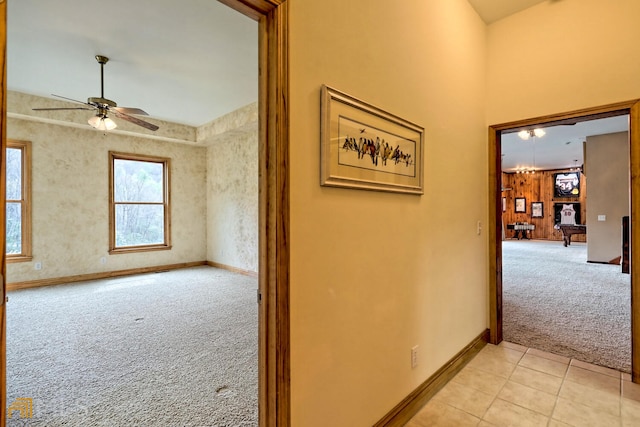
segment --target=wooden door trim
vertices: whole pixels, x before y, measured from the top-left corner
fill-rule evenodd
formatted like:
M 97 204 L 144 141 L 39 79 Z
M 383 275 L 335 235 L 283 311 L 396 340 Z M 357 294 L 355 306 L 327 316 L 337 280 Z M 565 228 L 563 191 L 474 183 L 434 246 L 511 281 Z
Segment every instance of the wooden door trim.
M 285 427 L 290 425 L 289 292 L 289 158 L 288 61 L 288 3 L 284 0 L 218 0 L 259 22 L 259 70 L 260 152 L 259 156 L 260 170 L 260 225 L 259 284 L 261 299 L 259 313 L 259 418 L 261 427 Z
M 502 248 L 501 155 L 501 131 L 510 131 L 537 125 L 559 124 L 629 114 L 630 178 L 631 250 L 631 334 L 632 376 L 633 382 L 640 382 L 640 303 L 634 303 L 640 300 L 640 264 L 640 255 L 636 256 L 633 248 L 640 247 L 640 101 L 639 99 L 596 107 L 489 126 L 488 142 L 489 146 L 489 258 L 490 282 L 489 280 L 490 340 L 491 344 L 498 344 L 503 340 L 502 327 Z
M 289 291 L 289 177 L 288 150 L 289 146 L 288 71 L 288 12 L 286 0 L 218 0 L 259 22 L 259 47 L 260 161 L 260 250 L 259 285 L 262 298 L 259 311 L 260 326 L 259 337 L 259 415 L 261 427 L 290 426 Z M 6 315 L 4 308 L 5 286 L 4 238 L 2 239 L 1 263 L 2 302 L 0 306 L 0 427 L 6 426 Z M 0 171 L 4 171 L 4 152 L 6 137 L 6 1 L 0 0 L 0 40 L 2 76 L 0 127 L 2 146 Z M 0 180 L 0 200 L 5 200 L 4 179 Z M 0 235 L 4 235 L 4 213 L 0 218 Z
M 7 8 L 5 0 L 0 0 L 0 50 L 2 53 L 0 56 L 0 65 L 1 73 L 0 106 L 1 110 L 0 117 L 0 200 L 4 207 L 6 199 L 6 183 L 4 170 L 6 170 L 6 96 L 7 92 L 6 85 L 6 44 L 7 40 L 6 33 L 7 23 L 6 19 Z M 1 296 L 0 305 L 0 426 L 4 427 L 6 424 L 6 410 L 7 406 L 6 393 L 6 312 L 5 308 L 6 298 L 6 243 L 4 237 L 0 241 L 0 298 Z M 5 227 L 6 223 L 5 212 L 4 208 L 0 210 L 0 236 L 5 236 L 6 231 Z
M 630 222 L 631 236 L 630 240 L 631 288 L 631 336 L 632 380 L 635 384 L 640 382 L 640 266 L 638 262 L 640 258 L 633 249 L 640 248 L 640 130 L 640 100 L 636 100 L 630 108 L 629 132 L 630 144 L 630 203 L 631 207 Z

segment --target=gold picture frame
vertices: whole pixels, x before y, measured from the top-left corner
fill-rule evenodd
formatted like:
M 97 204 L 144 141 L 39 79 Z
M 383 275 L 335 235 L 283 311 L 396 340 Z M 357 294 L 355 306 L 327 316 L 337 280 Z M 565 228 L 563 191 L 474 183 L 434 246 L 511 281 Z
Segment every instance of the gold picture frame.
M 403 193 L 420 195 L 424 193 L 423 180 L 424 128 L 323 84 L 321 91 L 321 186 L 327 186 Z

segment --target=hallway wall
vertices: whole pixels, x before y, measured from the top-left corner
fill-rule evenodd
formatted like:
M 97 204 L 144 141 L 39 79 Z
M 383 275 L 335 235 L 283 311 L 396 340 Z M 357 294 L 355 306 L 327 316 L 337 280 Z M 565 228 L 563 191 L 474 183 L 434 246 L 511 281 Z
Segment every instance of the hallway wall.
M 488 26 L 488 73 L 487 124 L 496 124 L 580 109 L 640 98 L 640 56 L 637 52 L 637 42 L 640 38 L 640 27 L 636 24 L 640 13 L 640 3 L 636 0 L 617 0 L 613 2 L 604 2 L 600 0 L 564 0 L 544 2 Z
M 487 239 L 485 233 L 477 235 L 477 223 L 487 224 L 487 162 L 485 108 L 485 26 L 466 0 L 411 0 L 395 3 L 354 0 L 290 1 L 290 98 L 291 263 L 291 370 L 292 426 L 371 426 L 487 328 Z M 425 127 L 424 192 L 422 196 L 320 187 L 320 91 L 322 83 Z M 419 345 L 418 367 L 411 369 L 411 347 Z
M 299 426 L 337 426 L 372 425 L 488 326 L 488 279 L 487 238 L 482 228 L 479 236 L 476 224 L 486 225 L 488 189 L 487 125 L 610 103 L 640 97 L 640 56 L 635 53 L 635 40 L 640 39 L 640 30 L 635 21 L 640 14 L 640 1 L 620 0 L 613 3 L 596 0 L 566 0 L 544 3 L 486 27 L 466 0 L 409 0 L 391 5 L 363 0 L 290 1 L 290 91 L 291 275 L 290 279 L 292 424 Z M 320 187 L 319 182 L 320 88 L 323 83 L 425 127 L 425 195 L 415 196 Z M 410 348 L 419 345 L 419 366 L 411 370 Z

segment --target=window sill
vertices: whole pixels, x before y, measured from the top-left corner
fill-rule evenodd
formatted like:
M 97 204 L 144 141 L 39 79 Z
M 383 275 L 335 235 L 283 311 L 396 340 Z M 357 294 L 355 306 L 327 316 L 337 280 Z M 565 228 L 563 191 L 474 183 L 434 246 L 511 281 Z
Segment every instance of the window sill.
M 14 263 L 25 262 L 29 262 L 33 260 L 33 256 L 29 255 L 13 255 L 15 256 L 6 255 L 5 258 L 6 263 Z
M 109 254 L 111 255 L 131 253 L 147 252 L 152 251 L 171 250 L 172 246 L 170 245 L 159 245 L 155 246 L 135 246 L 120 248 L 114 248 L 109 250 Z

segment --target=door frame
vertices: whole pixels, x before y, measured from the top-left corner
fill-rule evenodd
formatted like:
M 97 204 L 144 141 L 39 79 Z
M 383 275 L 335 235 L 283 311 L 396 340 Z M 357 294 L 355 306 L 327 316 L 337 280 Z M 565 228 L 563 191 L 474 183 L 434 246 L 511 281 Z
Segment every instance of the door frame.
M 4 206 L 6 199 L 6 178 L 5 174 L 6 166 L 6 107 L 6 35 L 6 19 L 7 5 L 4 0 L 0 0 L 0 52 L 0 79 L 0 111 L 0 200 Z M 0 240 L 0 292 L 1 296 L 0 305 L 0 427 L 6 427 L 6 412 L 7 408 L 6 393 L 6 313 L 5 306 L 7 298 L 6 291 L 6 261 L 5 257 L 6 247 L 6 241 L 4 238 Z M 5 236 L 6 232 L 6 226 L 5 209 L 0 209 L 0 236 Z
M 288 6 L 286 0 L 217 0 L 257 21 L 259 26 L 259 177 L 259 347 L 259 426 L 264 427 L 286 427 L 290 425 L 289 293 L 289 145 Z M 0 66 L 2 70 L 0 97 L 0 201 L 6 201 L 5 179 L 6 119 L 6 44 L 7 12 L 6 1 L 0 0 Z M 6 427 L 6 283 L 5 240 L 0 238 L 0 286 L 1 290 L 0 313 L 0 427 Z M 5 210 L 0 208 L 0 237 L 5 234 Z
M 498 344 L 503 340 L 502 295 L 502 212 L 501 179 L 502 174 L 501 159 L 501 133 L 507 130 L 518 130 L 535 126 L 558 125 L 628 114 L 629 118 L 630 190 L 630 224 L 631 234 L 630 238 L 631 268 L 631 346 L 632 382 L 640 383 L 640 304 L 636 303 L 640 300 L 640 253 L 637 257 L 633 248 L 640 248 L 640 99 L 628 101 L 596 107 L 489 126 L 488 134 L 489 144 L 489 268 L 490 278 L 489 282 L 490 340 L 491 344 Z

